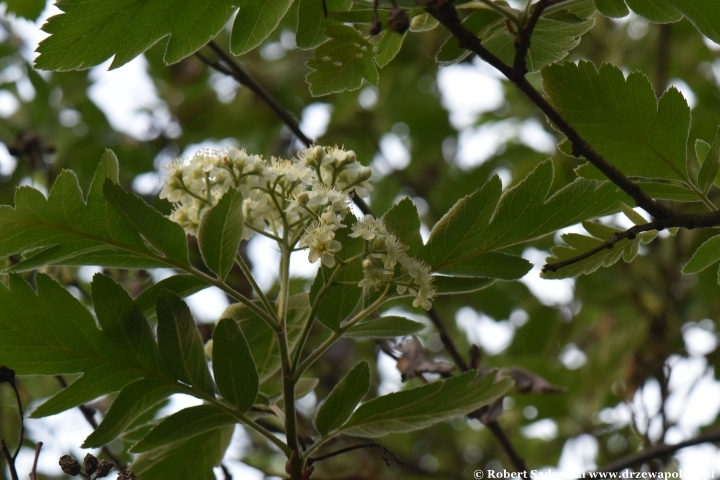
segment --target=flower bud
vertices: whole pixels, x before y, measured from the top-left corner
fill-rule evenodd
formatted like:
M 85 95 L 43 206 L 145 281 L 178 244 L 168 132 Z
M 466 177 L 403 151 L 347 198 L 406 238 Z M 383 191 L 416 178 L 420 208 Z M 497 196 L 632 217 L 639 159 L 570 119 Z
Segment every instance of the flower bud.
M 302 206 L 306 206 L 310 199 L 310 198 L 308 194 L 303 192 L 297 196 L 298 204 Z
M 94 474 L 97 469 L 99 460 L 94 456 L 89 453 L 85 456 L 83 463 L 83 467 L 86 474 L 89 475 Z
M 77 460 L 71 455 L 63 455 L 59 460 L 59 464 L 63 472 L 69 475 L 73 476 L 77 476 L 81 471 L 81 467 Z
M 410 26 L 410 22 L 406 11 L 402 9 L 395 7 L 388 16 L 388 28 L 400 34 L 404 34 L 408 30 Z
M 105 460 L 100 460 L 97 470 L 96 478 L 101 478 L 106 477 L 109 473 L 115 466 L 112 462 Z

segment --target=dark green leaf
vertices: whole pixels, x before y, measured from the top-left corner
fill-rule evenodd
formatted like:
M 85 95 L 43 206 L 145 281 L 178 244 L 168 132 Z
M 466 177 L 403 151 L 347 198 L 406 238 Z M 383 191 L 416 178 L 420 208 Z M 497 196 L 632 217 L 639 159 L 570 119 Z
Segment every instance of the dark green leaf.
M 106 179 L 116 183 L 118 176 L 118 166 L 116 156 L 110 151 L 105 152 L 94 178 L 85 204 L 76 176 L 72 172 L 64 171 L 58 176 L 47 199 L 39 191 L 29 187 L 20 187 L 16 191 L 14 208 L 6 205 L 0 206 L 0 258 L 25 253 L 26 258 L 12 267 L 10 271 L 26 271 L 46 265 L 93 265 L 122 268 L 148 268 L 169 266 L 167 262 L 147 246 L 145 241 L 130 222 L 107 204 L 102 195 L 103 185 Z
M 387 316 L 360 323 L 356 325 L 346 332 L 343 336 L 358 338 L 373 338 L 394 337 L 411 335 L 423 330 L 426 326 L 425 324 L 407 319 L 407 318 L 395 316 Z
M 183 300 L 176 294 L 167 290 L 162 290 L 157 297 L 157 313 L 158 323 L 157 332 L 160 355 L 169 371 L 179 380 L 195 387 L 208 395 L 214 396 L 215 388 L 208 367 L 202 342 L 194 320 L 189 309 Z
M 673 5 L 675 0 L 626 0 L 628 6 L 637 14 L 645 17 L 655 23 L 671 23 L 676 22 L 682 19 L 682 15 Z
M 206 264 L 212 271 L 216 273 L 219 279 L 224 279 L 233 267 L 240 243 L 243 229 L 242 195 L 238 190 L 231 188 L 223 196 L 218 203 L 203 214 L 199 227 L 198 240 L 201 253 Z
M 287 12 L 294 0 L 240 0 L 241 8 L 234 22 L 231 38 L 230 49 L 233 54 L 240 55 L 252 50 L 261 44 L 277 27 Z
M 450 276 L 434 276 L 434 283 L 437 295 L 452 295 L 456 294 L 469 293 L 486 288 L 495 283 L 496 279 L 488 278 L 448 277 Z
M 45 8 L 46 4 L 46 0 L 5 0 L 8 13 L 12 13 L 19 16 L 35 22 Z
M 470 371 L 449 379 L 436 381 L 426 385 L 378 397 L 361 405 L 339 430 L 348 435 L 364 437 L 378 437 L 393 433 L 407 432 L 421 429 L 450 418 L 467 414 L 493 402 L 507 392 L 513 385 L 512 380 L 506 379 L 495 382 L 495 374 L 488 374 L 476 380 L 477 371 Z
M 88 436 L 81 448 L 97 448 L 109 443 L 122 433 L 132 422 L 145 412 L 164 400 L 173 393 L 177 393 L 177 389 L 169 385 L 161 383 L 154 379 L 140 379 L 124 387 L 115 399 L 98 427 Z
M 222 396 L 239 410 L 245 412 L 253 405 L 258 393 L 259 380 L 256 366 L 246 339 L 236 321 L 226 318 L 222 318 L 213 333 L 213 369 L 217 386 Z
M 629 10 L 627 6 L 623 0 L 595 0 L 596 7 L 600 13 L 608 17 L 615 18 L 621 18 L 626 16 L 629 14 Z
M 232 415 L 213 405 L 205 404 L 183 409 L 176 413 L 166 417 L 135 445 L 130 449 L 134 453 L 138 453 L 150 451 L 166 445 L 186 440 L 200 434 L 225 426 L 234 424 L 238 421 Z
M 327 21 L 324 16 L 323 5 L 323 0 L 299 0 L 298 13 L 298 24 L 296 38 L 296 43 L 299 48 L 304 49 L 309 49 L 314 48 L 326 41 L 327 37 L 323 32 L 324 27 L 327 26 Z M 329 11 L 345 10 L 349 9 L 352 3 L 351 0 L 324 0 Z
M 355 90 L 360 88 L 363 79 L 374 85 L 378 85 L 379 79 L 377 68 L 373 60 L 377 52 L 362 35 L 357 29 L 346 25 L 330 25 L 324 29 L 324 34 L 331 38 L 316 49 L 314 58 L 308 60 L 307 64 L 313 71 L 307 75 L 306 79 L 310 86 L 310 90 L 313 96 L 320 96 L 345 90 Z
M 702 163 L 701 169 L 698 175 L 698 185 L 703 193 L 707 193 L 717 178 L 718 168 L 720 165 L 720 128 L 718 128 L 714 141 L 705 157 L 705 159 Z
M 277 343 L 277 335 L 262 319 L 244 305 L 238 303 L 229 306 L 221 317 L 235 320 L 239 325 L 246 339 L 253 357 L 259 374 L 260 382 L 263 383 L 275 374 L 280 369 L 280 360 Z M 288 304 L 287 333 L 290 351 L 294 347 L 298 340 L 306 319 L 309 314 L 309 303 L 307 293 L 290 296 Z
M 548 66 L 542 72 L 543 86 L 553 105 L 576 130 L 607 160 L 627 175 L 689 182 L 686 166 L 686 151 L 691 111 L 681 93 L 673 87 L 668 90 L 658 102 L 651 84 L 647 77 L 640 72 L 633 72 L 626 79 L 620 69 L 608 64 L 603 64 L 598 71 L 592 63 L 583 61 L 577 65 L 569 62 Z M 595 167 L 583 166 L 576 171 L 585 176 L 588 168 L 592 169 L 592 177 L 597 178 Z
M 194 436 L 182 442 L 172 444 L 160 449 L 141 454 L 131 464 L 130 469 L 138 476 L 139 480 L 217 480 L 212 468 L 220 465 L 224 454 L 231 440 L 234 429 L 234 426 L 226 426 Z
M 36 276 L 37 293 L 20 277 L 14 274 L 9 277 L 9 288 L 0 285 L 0 346 L 0 365 L 11 365 L 18 375 L 50 375 L 82 373 L 80 377 L 37 409 L 32 415 L 38 417 L 52 415 L 121 389 L 126 385 L 148 374 L 158 376 L 162 372 L 148 368 L 152 363 L 152 346 L 146 345 L 147 326 L 135 325 L 135 329 L 130 327 L 131 321 L 140 323 L 145 320 L 128 306 L 131 302 L 126 293 L 114 300 L 130 317 L 114 314 L 107 317 L 108 309 L 97 309 L 98 321 L 104 328 L 137 339 L 142 346 L 129 347 L 126 339 L 113 336 L 97 328 L 95 320 L 88 310 L 65 289 L 43 273 Z M 116 289 L 105 285 L 107 291 Z M 94 285 L 93 290 L 103 290 Z
M 189 296 L 202 290 L 208 287 L 207 283 L 192 275 L 173 275 L 149 287 L 136 297 L 135 302 L 142 313 L 150 320 L 155 319 L 156 313 L 156 300 L 159 293 L 164 289 L 171 291 L 175 293 L 182 298 Z
M 457 265 L 457 274 L 483 276 L 483 267 L 513 265 L 514 269 L 497 271 L 496 275 L 506 275 L 508 271 L 517 276 L 522 270 L 521 259 L 508 260 L 506 265 L 498 260 L 502 255 L 484 256 L 491 252 L 534 239 L 584 220 L 608 214 L 619 210 L 621 201 L 628 201 L 626 196 L 610 183 L 578 179 L 552 195 L 547 196 L 553 177 L 552 162 L 546 161 L 538 165 L 524 180 L 502 193 L 500 179 L 496 175 L 474 193 L 458 201 L 448 213 L 435 225 L 421 255 L 436 272 L 454 272 Z
M 423 242 L 420 232 L 421 223 L 418 214 L 417 209 L 413 203 L 409 198 L 404 198 L 388 210 L 383 216 L 383 220 L 389 232 L 395 235 L 408 249 L 406 253 L 410 256 L 416 256 L 423 246 Z
M 407 32 L 400 34 L 390 30 L 385 30 L 381 39 L 377 44 L 377 56 L 375 57 L 375 61 L 378 67 L 382 68 L 392 61 L 400 50 Z
M 237 7 L 237 0 L 209 0 L 200 2 L 193 0 L 178 0 L 171 2 L 164 0 L 115 0 L 111 1 L 97 0 L 63 0 L 55 3 L 64 13 L 50 17 L 42 29 L 51 35 L 41 42 L 38 51 L 40 55 L 35 62 L 38 69 L 61 71 L 86 69 L 99 64 L 114 56 L 111 69 L 122 66 L 164 38 L 169 36 L 165 53 L 165 63 L 175 63 L 197 51 L 218 34 Z
M 104 196 L 110 205 L 114 208 L 154 247 L 168 258 L 182 264 L 188 264 L 188 254 L 186 234 L 180 225 L 172 221 L 148 205 L 139 197 L 133 193 L 124 191 L 119 185 L 107 179 L 103 188 Z
M 707 268 L 720 260 L 720 235 L 713 237 L 706 241 L 696 250 L 691 258 L 683 268 L 682 273 L 687 274 L 697 273 Z
M 315 427 L 321 435 L 325 436 L 330 432 L 339 428 L 347 421 L 357 405 L 367 393 L 370 387 L 370 373 L 368 363 L 364 361 L 359 363 L 349 371 L 347 375 L 335 386 L 326 399 L 319 407 L 315 420 Z
M 455 262 L 450 266 L 445 267 L 441 266 L 434 269 L 435 272 L 444 275 L 459 277 L 485 277 L 506 280 L 514 280 L 522 277 L 532 268 L 532 264 L 528 261 L 520 257 L 499 252 L 489 252 L 459 262 Z

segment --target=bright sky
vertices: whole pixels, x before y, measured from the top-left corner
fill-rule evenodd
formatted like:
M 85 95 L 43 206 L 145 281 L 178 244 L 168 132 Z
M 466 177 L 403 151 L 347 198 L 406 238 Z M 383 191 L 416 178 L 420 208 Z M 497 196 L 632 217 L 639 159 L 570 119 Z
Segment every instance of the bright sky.
M 497 153 L 508 140 L 517 140 L 540 152 L 551 154 L 555 150 L 554 140 L 537 121 L 501 121 L 476 127 L 474 123 L 480 114 L 497 109 L 505 103 L 499 74 L 480 62 L 441 68 L 436 79 L 425 79 L 431 84 L 435 81 L 451 122 L 459 131 L 455 164 L 462 169 L 471 169 Z M 150 139 L 159 128 L 174 136 L 182 136 L 182 128 L 172 120 L 166 104 L 160 99 L 149 75 L 145 58 L 141 56 L 110 73 L 105 63 L 91 71 L 92 85 L 87 94 L 106 115 L 113 127 L 138 139 Z M 720 384 L 713 379 L 713 371 L 702 355 L 715 349 L 718 343 L 713 321 L 705 320 L 684 326 L 683 335 L 691 358 L 671 358 L 671 395 L 668 402 L 668 417 L 678 424 L 669 430 L 668 442 L 678 442 L 696 435 L 699 428 L 712 422 L 720 409 Z M 32 436 L 45 442 L 39 465 L 39 471 L 57 474 L 57 457 L 70 451 L 80 460 L 87 451 L 77 448 L 91 431 L 75 408 L 60 415 L 25 422 Z M 500 353 L 511 343 L 515 333 L 528 319 L 525 311 L 517 310 L 507 319 L 493 319 L 466 306 L 457 312 L 456 321 L 459 328 L 490 355 Z M 522 255 L 537 266 L 521 280 L 542 303 L 548 305 L 568 305 L 574 297 L 574 280 L 542 280 L 537 273 L 548 253 L 529 247 Z M 405 167 L 410 161 L 408 126 L 397 123 L 381 140 L 379 151 L 372 163 L 375 179 Z M 599 421 L 621 426 L 629 424 L 632 415 L 650 419 L 658 409 L 660 394 L 657 382 L 648 382 L 631 404 L 600 411 Z M 569 473 L 594 468 L 598 447 L 595 437 L 583 435 L 566 442 L 558 465 L 548 467 Z M 678 457 L 686 478 L 703 478 L 705 471 L 720 468 L 720 454 L 715 446 L 707 444 L 682 450 Z M 253 271 L 261 286 L 268 287 L 276 280 L 277 251 L 272 242 L 257 235 L 249 244 L 249 253 L 255 264 Z M 225 296 L 218 289 L 208 289 L 188 298 L 188 302 L 199 321 L 214 322 L 228 304 Z M 301 128 L 312 138 L 321 137 L 331 120 L 332 106 L 318 102 L 307 106 L 302 113 Z M 234 460 L 248 447 L 247 435 L 238 428 L 225 461 L 236 478 L 252 480 L 264 478 L 259 472 Z M 36 24 L 22 20 L 11 20 L 13 27 L 25 41 L 24 55 L 32 60 L 36 45 L 45 35 L 37 28 L 57 8 L 51 7 Z M 136 179 L 132 187 L 139 193 L 148 194 L 159 191 L 160 165 L 172 159 L 159 154 L 154 165 Z M 380 353 L 378 361 L 380 379 L 379 394 L 401 389 L 400 375 L 389 357 Z M 558 434 L 558 426 L 550 419 L 539 419 L 523 429 L 522 434 L 531 438 L 552 439 Z M 280 41 L 263 47 L 262 54 L 269 58 L 279 58 L 295 46 L 292 32 L 284 32 Z M 585 354 L 574 345 L 566 345 L 559 359 L 567 369 L 579 369 L 586 361 Z M 221 101 L 230 101 L 238 87 L 222 76 L 212 75 L 210 82 Z M 292 258 L 292 275 L 312 279 L 318 267 L 309 264 L 301 252 Z M 19 106 L 18 99 L 5 90 L 0 90 L 0 118 L 10 116 Z M 358 92 L 358 102 L 364 108 L 372 108 L 378 99 L 377 88 L 368 85 Z M 3 73 L 3 81 L 17 81 L 21 95 L 35 95 L 25 78 L 12 71 Z M 0 175 L 7 175 L 15 169 L 15 161 L 0 142 Z M 237 146 L 236 139 L 225 139 L 191 146 L 181 155 L 190 155 L 199 148 Z M 168 413 L 199 403 L 191 397 L 177 395 L 168 409 Z M 24 449 L 17 463 L 20 471 L 29 472 L 34 452 Z M 680 80 L 672 80 L 693 106 L 696 98 L 688 85 Z M 639 35 L 644 35 L 642 21 L 634 17 L 626 20 Z M 313 394 L 302 400 L 299 408 L 313 408 L 317 400 Z M 152 273 L 156 281 L 170 275 L 170 271 L 159 269 Z M 530 420 L 537 416 L 537 409 L 528 406 L 523 413 Z M 511 179 L 509 170 L 497 171 L 506 186 Z M 79 274 L 90 279 L 96 269 L 87 266 Z M 390 312 L 422 320 L 418 312 Z M 659 425 L 655 419 L 648 426 L 652 438 Z M 428 207 L 422 199 L 413 199 L 421 212 Z M 429 348 L 438 347 L 437 337 L 430 335 Z M 423 234 L 426 239 L 429 227 L 423 224 Z M 712 67 L 720 71 L 720 61 Z

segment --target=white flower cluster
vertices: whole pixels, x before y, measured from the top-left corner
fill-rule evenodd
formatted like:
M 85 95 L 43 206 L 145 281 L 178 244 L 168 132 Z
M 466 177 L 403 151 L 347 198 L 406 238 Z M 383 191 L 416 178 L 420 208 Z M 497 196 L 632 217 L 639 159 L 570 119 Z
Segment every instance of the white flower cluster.
M 429 310 L 436 293 L 430 268 L 426 263 L 410 256 L 405 252 L 409 249 L 395 235 L 388 232 L 382 219 L 376 219 L 371 215 L 366 215 L 352 226 L 353 232 L 348 235 L 355 238 L 361 237 L 366 241 L 365 256 L 362 262 L 364 277 L 359 283 L 360 287 L 376 288 L 389 283 L 395 284 L 398 293 L 403 294 L 407 292 L 414 296 L 413 306 Z M 396 267 L 399 263 L 399 275 L 396 274 Z
M 335 256 L 343 247 L 335 238 L 336 230 L 347 227 L 342 223 L 349 210 L 349 195 L 366 196 L 373 188 L 368 182 L 372 171 L 358 162 L 354 152 L 335 147 L 313 146 L 300 152 L 294 160 L 273 158 L 268 162 L 258 155 L 249 155 L 243 150 L 234 149 L 198 151 L 190 160 L 178 160 L 166 166 L 168 171 L 160 195 L 176 205 L 169 218 L 183 226 L 188 234 L 197 235 L 201 217 L 231 188 L 239 189 L 243 195 L 244 239 L 250 239 L 256 232 L 283 242 L 287 248 L 308 248 L 310 263 L 320 260 L 324 266 L 333 267 L 336 262 Z M 386 230 L 382 220 L 367 215 L 353 225 L 352 237 L 362 237 L 366 242 L 363 264 L 364 278 L 358 286 L 373 288 L 390 283 L 396 284 L 398 293 L 408 292 L 416 297 L 412 305 L 429 309 L 436 293 L 429 266 L 406 254 L 407 247 Z

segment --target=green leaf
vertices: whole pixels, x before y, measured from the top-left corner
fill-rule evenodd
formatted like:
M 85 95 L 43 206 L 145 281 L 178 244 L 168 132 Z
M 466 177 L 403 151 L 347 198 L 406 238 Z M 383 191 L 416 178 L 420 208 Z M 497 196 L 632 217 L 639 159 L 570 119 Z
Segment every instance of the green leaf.
M 400 34 L 390 30 L 385 30 L 380 41 L 376 44 L 377 54 L 375 61 L 378 67 L 382 68 L 392 61 L 400 50 L 401 48 L 407 32 Z
M 156 450 L 141 454 L 134 460 L 130 467 L 131 471 L 136 474 L 139 480 L 160 480 L 164 479 L 181 480 L 217 480 L 212 468 L 220 465 L 225 452 L 230 443 L 234 429 L 234 426 L 226 426 L 194 436 L 182 442 L 177 443 Z
M 637 182 L 637 185 L 652 198 L 657 199 L 669 200 L 683 202 L 698 202 L 702 200 L 691 190 L 685 187 L 668 183 L 646 182 Z
M 28 187 L 17 187 L 15 198 L 15 207 L 0 205 L 0 259 L 12 255 L 25 254 L 25 258 L 8 270 L 17 272 L 30 270 L 47 265 L 95 265 L 120 268 L 151 268 L 173 266 L 168 261 L 149 247 L 133 225 L 106 202 L 102 194 L 104 181 L 117 182 L 118 174 L 117 158 L 109 149 L 103 156 L 90 188 L 86 204 L 74 173 L 65 170 L 60 173 L 51 189 L 47 200 L 38 190 Z
M 316 428 L 321 435 L 326 436 L 330 432 L 339 428 L 346 422 L 358 404 L 370 389 L 370 370 L 367 362 L 363 361 L 354 366 L 343 379 L 335 386 L 326 399 L 320 406 L 316 415 L 315 422 Z
M 456 262 L 448 266 L 439 266 L 433 269 L 435 272 L 444 275 L 459 277 L 486 277 L 505 280 L 513 280 L 521 278 L 532 268 L 532 264 L 528 261 L 520 257 L 499 252 L 489 252 L 464 260 Z
M 234 22 L 231 36 L 230 49 L 234 55 L 241 55 L 254 49 L 262 43 L 277 27 L 287 12 L 294 0 L 240 0 L 241 8 Z
M 705 155 L 705 159 L 702 163 L 701 169 L 698 175 L 698 185 L 703 193 L 707 194 L 717 177 L 718 172 L 718 168 L 720 165 L 720 128 L 718 128 L 715 138 L 708 153 Z
M 357 338 L 377 338 L 405 336 L 414 334 L 424 329 L 426 325 L 422 323 L 410 320 L 406 318 L 397 316 L 386 316 L 357 324 L 345 333 L 343 336 Z
M 701 166 L 706 160 L 712 146 L 708 143 L 701 139 L 696 139 L 695 146 L 695 150 L 698 161 Z
M 433 30 L 435 28 L 439 25 L 439 21 L 427 13 L 423 13 L 412 18 L 410 28 L 410 32 L 421 32 Z
M 134 421 L 144 413 L 174 393 L 178 393 L 178 389 L 166 384 L 160 383 L 154 379 L 140 379 L 128 385 L 122 389 L 115 399 L 98 427 L 84 441 L 82 448 L 97 448 L 109 443 L 116 438 Z
M 157 316 L 158 320 L 157 335 L 160 354 L 170 372 L 179 380 L 197 388 L 209 396 L 215 396 L 215 387 L 209 371 L 201 338 L 194 320 L 189 309 L 183 300 L 176 294 L 167 290 L 162 290 L 157 298 Z
M 682 94 L 674 87 L 669 89 L 658 102 L 650 82 L 644 74 L 636 71 L 625 78 L 621 70 L 613 65 L 603 64 L 598 71 L 591 62 L 582 61 L 578 65 L 569 62 L 548 66 L 542 70 L 543 87 L 552 104 L 589 144 L 608 161 L 627 175 L 689 182 L 686 166 L 686 150 L 690 120 L 690 110 Z M 584 164 L 576 171 L 582 175 L 595 168 Z
M 477 371 L 470 371 L 445 380 L 439 380 L 426 385 L 378 397 L 365 403 L 358 407 L 347 422 L 339 430 L 346 435 L 365 437 L 379 437 L 391 433 L 415 431 L 447 419 L 467 414 L 491 403 L 506 393 L 514 385 L 511 380 L 505 379 L 495 382 L 495 375 L 491 373 L 476 380 Z
M 642 225 L 648 223 L 643 216 L 633 209 L 624 203 L 621 203 L 621 209 L 628 219 L 632 221 L 636 225 Z
M 497 250 L 538 238 L 581 221 L 619 211 L 621 201 L 629 201 L 625 195 L 609 182 L 598 182 L 580 178 L 548 197 L 548 193 L 553 179 L 553 168 L 550 160 L 540 163 L 524 180 L 502 193 L 500 180 L 496 175 L 487 181 L 479 190 L 457 202 L 452 208 L 432 229 L 428 242 L 421 251 L 421 257 L 437 272 L 453 272 L 459 275 L 486 276 L 483 272 L 506 276 L 519 275 L 526 264 L 517 257 L 512 258 L 500 253 L 489 254 Z
M 310 86 L 310 90 L 313 96 L 320 96 L 345 90 L 355 90 L 360 88 L 363 79 L 374 85 L 378 84 L 379 78 L 376 66 L 372 58 L 376 53 L 373 48 L 357 29 L 346 25 L 330 25 L 324 29 L 324 34 L 331 38 L 316 49 L 314 58 L 308 60 L 307 66 L 314 70 L 305 77 Z
M 621 18 L 626 16 L 629 14 L 629 10 L 624 1 L 625 0 L 595 0 L 596 7 L 600 13 L 608 17 L 615 18 Z
M 697 273 L 707 268 L 720 260 L 720 235 L 711 238 L 706 241 L 696 250 L 691 258 L 682 270 L 682 274 L 690 274 Z
M 421 224 L 416 207 L 409 198 L 404 198 L 388 210 L 382 217 L 388 232 L 394 234 L 408 249 L 406 253 L 410 256 L 416 256 L 423 247 L 423 243 L 420 231 Z
M 224 279 L 233 267 L 241 240 L 243 228 L 242 195 L 238 190 L 231 188 L 223 196 L 218 203 L 203 214 L 199 227 L 198 240 L 200 250 L 207 267 L 217 274 L 218 279 Z
M 323 32 L 324 27 L 327 26 L 327 21 L 324 16 L 323 4 L 323 0 L 299 0 L 298 13 L 298 22 L 296 38 L 296 43 L 299 49 L 309 49 L 314 48 L 326 41 L 328 37 Z M 351 0 L 325 0 L 328 11 L 339 10 L 346 10 L 350 8 L 352 4 Z
M 336 278 L 336 282 L 346 282 L 343 284 L 338 284 L 330 286 L 320 303 L 316 316 L 319 321 L 328 328 L 334 331 L 338 329 L 341 324 L 355 309 L 361 298 L 363 289 L 357 285 L 364 278 L 361 261 L 357 260 L 343 266 L 337 265 L 332 269 L 323 266 L 319 269 L 311 288 L 309 296 L 311 304 L 314 302 L 327 279 L 329 279 L 335 269 L 343 268 Z M 362 252 L 364 247 L 364 239 L 350 237 L 352 226 L 356 220 L 353 216 L 346 221 L 347 227 L 336 231 L 335 239 L 343 246 L 338 254 L 338 259 L 345 260 Z
M 149 287 L 136 297 L 135 302 L 142 313 L 151 321 L 155 319 L 156 313 L 156 300 L 159 293 L 163 290 L 168 290 L 183 298 L 198 292 L 209 287 L 205 282 L 192 275 L 173 275 Z
M 562 268 L 555 272 L 542 272 L 541 277 L 551 279 L 568 278 L 580 275 L 592 273 L 601 267 L 608 267 L 614 264 L 622 258 L 627 263 L 631 262 L 637 254 L 641 243 L 646 244 L 653 240 L 657 235 L 657 231 L 649 231 L 638 234 L 635 239 L 624 239 L 615 243 L 612 249 L 605 249 L 585 259 Z M 610 239 L 612 235 L 623 231 L 623 230 L 601 224 L 589 222 L 583 222 L 583 227 L 593 236 L 588 236 L 572 233 L 562 235 L 562 239 L 568 246 L 556 246 L 551 249 L 553 256 L 547 258 L 547 263 L 554 263 L 572 258 L 590 250 Z
M 168 64 L 177 62 L 199 50 L 219 33 L 237 7 L 237 0 L 208 0 L 200 2 L 193 0 L 177 0 L 170 2 L 163 0 L 116 0 L 112 1 L 96 0 L 61 0 L 55 4 L 64 13 L 50 17 L 42 29 L 51 35 L 41 42 L 38 48 L 40 55 L 36 60 L 36 67 L 45 70 L 64 71 L 86 69 L 97 65 L 114 56 L 110 69 L 122 66 L 164 38 L 169 36 L 164 58 Z
M 260 382 L 263 383 L 275 374 L 280 369 L 280 359 L 278 351 L 277 336 L 273 330 L 259 317 L 244 305 L 238 303 L 228 306 L 221 317 L 235 320 L 239 325 L 246 339 L 259 374 Z M 288 303 L 287 332 L 290 351 L 292 350 L 299 339 L 304 323 L 308 316 L 310 307 L 307 293 L 290 296 Z M 258 306 L 262 305 L 258 302 Z
M 720 43 L 720 11 L 718 8 L 718 3 L 714 0 L 673 0 L 670 2 L 676 10 L 684 15 L 687 19 L 691 21 L 700 32 L 716 43 Z
M 136 453 L 146 452 L 170 444 L 186 440 L 200 434 L 228 425 L 234 425 L 237 421 L 232 415 L 214 405 L 204 404 L 183 409 L 163 419 L 145 436 L 131 448 L 131 452 Z
M 676 22 L 682 19 L 682 14 L 672 6 L 675 2 L 672 0 L 626 0 L 628 6 L 636 13 L 655 23 L 671 23 Z
M 103 187 L 103 193 L 108 203 L 120 213 L 151 245 L 170 259 L 182 264 L 188 264 L 188 252 L 186 235 L 182 227 L 148 205 L 139 197 L 135 194 L 124 190 L 118 185 L 107 179 Z
M 119 287 L 110 285 L 106 279 L 101 280 L 103 286 L 93 284 L 94 297 L 104 298 L 103 293 L 115 292 L 114 305 L 119 306 L 126 315 L 122 315 L 118 312 L 108 316 L 109 309 L 100 307 L 96 311 L 102 330 L 98 329 L 96 321 L 84 305 L 48 276 L 40 273 L 36 277 L 37 293 L 19 275 L 11 274 L 8 287 L 0 285 L 0 348 L 0 365 L 11 365 L 18 375 L 53 375 L 83 373 L 78 379 L 38 408 L 32 415 L 38 417 L 52 415 L 121 389 L 126 385 L 146 375 L 160 376 L 162 372 L 153 368 L 154 347 L 147 344 L 147 336 L 150 328 L 145 319 L 129 306 L 132 302 L 128 294 L 119 292 Z M 109 334 L 106 330 L 118 333 L 120 337 Z M 137 346 L 129 347 L 130 342 L 136 342 Z
M 451 295 L 467 293 L 471 293 L 488 287 L 495 283 L 497 279 L 488 278 L 456 277 L 438 275 L 434 275 L 434 283 L 437 295 Z
M 253 405 L 258 393 L 259 379 L 256 366 L 246 339 L 237 323 L 233 320 L 226 318 L 222 318 L 213 333 L 213 368 L 216 384 L 223 398 L 236 407 L 239 411 L 246 412 Z
M 580 41 L 580 37 L 592 28 L 595 21 L 591 18 L 594 8 L 575 12 L 565 9 L 541 17 L 534 30 L 531 45 L 526 58 L 527 67 L 530 72 L 539 71 L 543 66 L 562 60 Z M 510 65 L 514 63 L 516 35 L 508 29 L 505 18 L 494 10 L 478 9 L 462 22 L 471 31 L 477 34 L 484 46 L 504 62 Z M 455 37 L 450 37 L 437 53 L 436 58 L 443 65 L 457 63 L 471 53 L 460 47 Z M 580 18 L 579 13 L 586 15 Z
M 150 371 L 162 371 L 158 349 L 152 328 L 130 296 L 121 286 L 108 276 L 99 273 L 94 276 L 91 284 L 93 305 L 100 325 L 104 333 L 114 340 L 123 352 L 122 359 L 129 364 L 138 364 Z
M 33 21 L 37 20 L 40 15 L 46 7 L 46 0 L 5 0 L 7 9 L 7 13 L 12 13 L 20 17 Z

